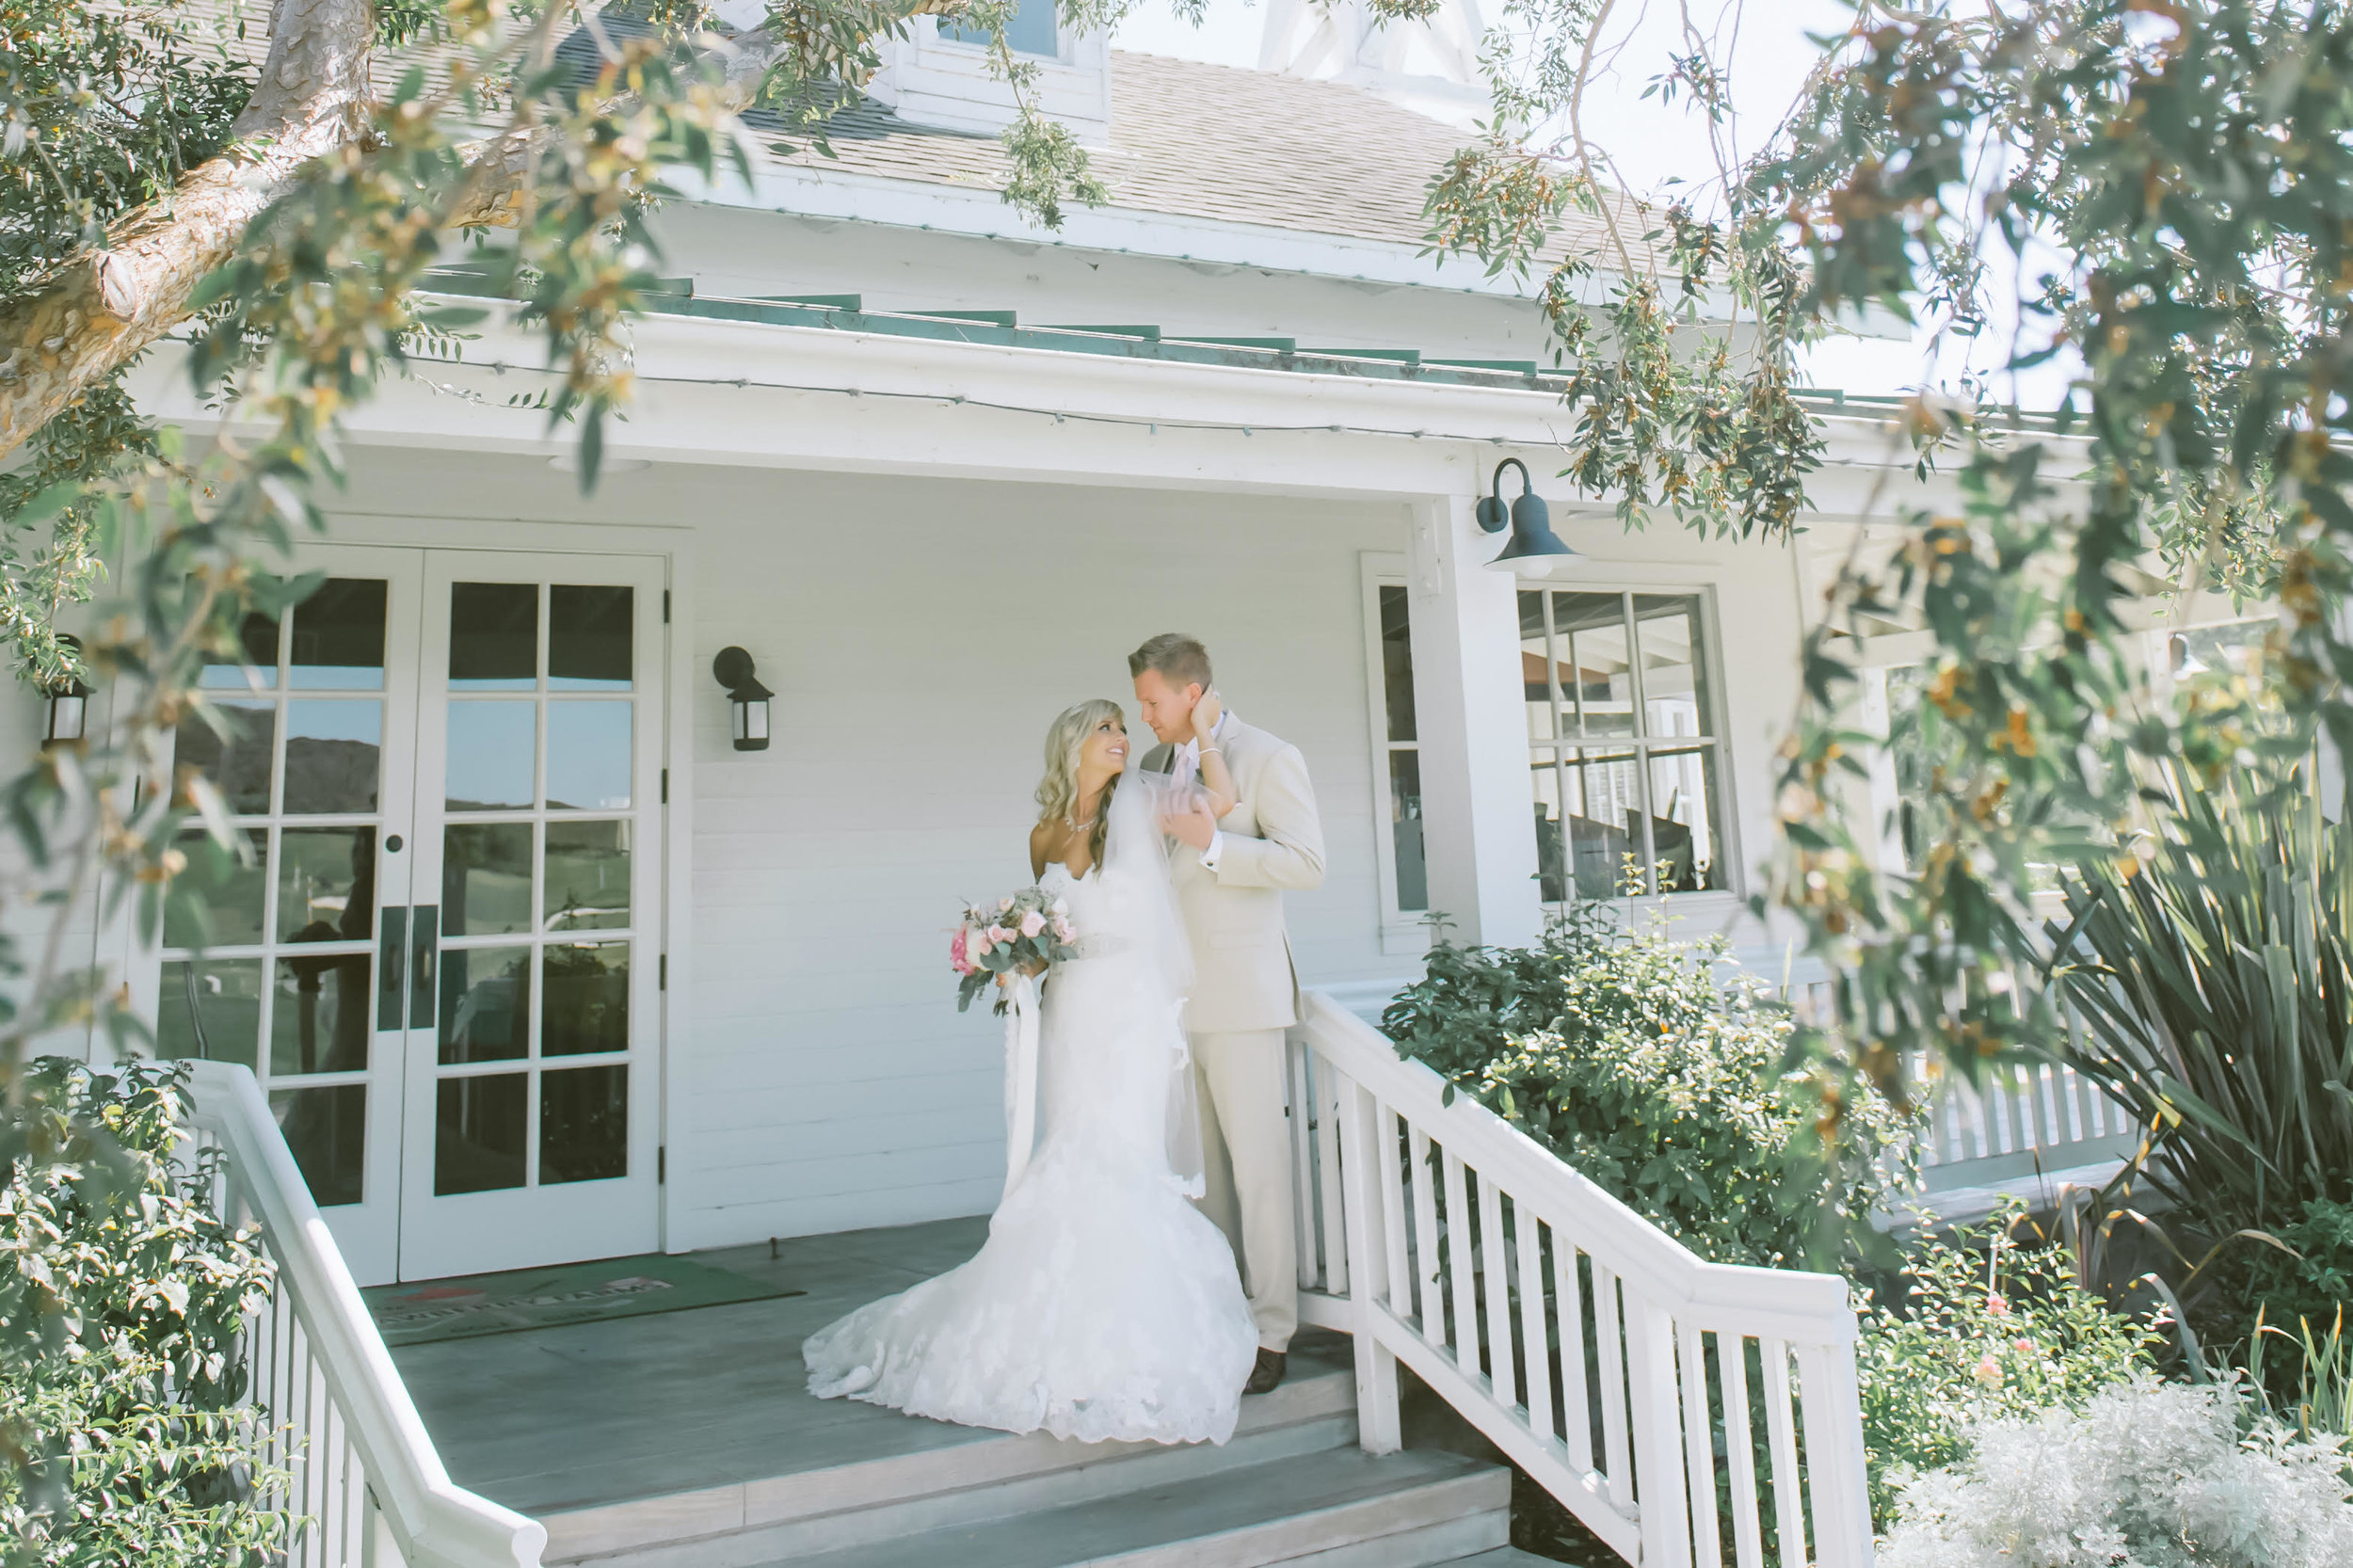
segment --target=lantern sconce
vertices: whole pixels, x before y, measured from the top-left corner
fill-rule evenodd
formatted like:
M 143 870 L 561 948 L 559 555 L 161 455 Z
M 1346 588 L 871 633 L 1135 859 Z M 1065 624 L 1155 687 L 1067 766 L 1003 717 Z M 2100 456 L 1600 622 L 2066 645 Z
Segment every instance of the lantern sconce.
M 94 693 L 76 674 L 69 674 L 60 681 L 48 684 L 45 689 L 47 697 L 44 745 L 81 741 L 86 733 L 88 697 Z M 78 660 L 81 648 L 79 639 L 70 635 L 59 635 L 57 643 Z
M 1547 505 L 1535 492 L 1526 465 L 1516 458 L 1506 458 L 1497 466 L 1488 494 L 1478 501 L 1475 519 L 1483 531 L 1493 534 L 1510 527 L 1513 535 L 1503 551 L 1488 564 L 1494 569 L 1542 578 L 1563 575 L 1583 557 L 1559 538 L 1550 526 Z M 1506 509 L 1499 492 L 1503 472 L 1511 468 L 1519 469 L 1524 493 Z
M 731 732 L 734 749 L 741 751 L 766 750 L 770 742 L 770 699 L 775 694 L 758 680 L 753 657 L 741 647 L 728 647 L 715 655 L 712 667 L 715 678 L 728 692 L 731 710 Z

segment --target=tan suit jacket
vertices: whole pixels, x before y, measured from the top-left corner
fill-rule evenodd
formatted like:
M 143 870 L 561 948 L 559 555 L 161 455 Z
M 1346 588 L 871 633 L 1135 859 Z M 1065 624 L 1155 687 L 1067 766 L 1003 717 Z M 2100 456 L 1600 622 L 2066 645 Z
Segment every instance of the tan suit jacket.
M 1193 951 L 1196 976 L 1185 1020 L 1189 1032 L 1205 1034 L 1287 1029 L 1300 1018 L 1300 995 L 1284 918 L 1282 891 L 1320 887 L 1326 868 L 1319 817 L 1305 760 L 1297 748 L 1236 718 L 1218 743 L 1238 792 L 1237 804 L 1218 824 L 1224 840 L 1216 871 L 1202 866 L 1200 853 L 1180 842 L 1172 847 L 1172 867 L 1176 889 Z M 1161 744 L 1147 753 L 1141 765 L 1149 772 L 1168 774 L 1174 761 L 1174 747 Z

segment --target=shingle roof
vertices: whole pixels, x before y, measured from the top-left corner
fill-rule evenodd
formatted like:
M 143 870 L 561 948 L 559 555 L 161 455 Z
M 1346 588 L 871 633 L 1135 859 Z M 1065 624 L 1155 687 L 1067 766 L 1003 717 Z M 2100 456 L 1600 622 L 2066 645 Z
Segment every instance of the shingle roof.
M 1355 86 L 1113 50 L 1111 144 L 1090 150 L 1092 166 L 1119 208 L 1419 246 L 1429 228 L 1421 212 L 1429 182 L 1467 138 L 1464 133 Z M 835 158 L 797 144 L 771 150 L 778 162 L 893 179 L 1000 189 L 1008 166 L 995 137 L 934 130 L 907 123 L 878 104 L 862 98 L 828 123 Z M 1593 253 L 1603 243 L 1599 220 L 1572 214 L 1554 236 L 1554 248 Z

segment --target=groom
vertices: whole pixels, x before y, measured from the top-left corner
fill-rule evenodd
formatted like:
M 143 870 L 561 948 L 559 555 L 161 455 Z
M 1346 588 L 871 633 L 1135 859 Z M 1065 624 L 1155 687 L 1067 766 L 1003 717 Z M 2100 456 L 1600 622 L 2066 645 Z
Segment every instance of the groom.
M 1313 890 L 1324 877 L 1324 856 L 1317 809 L 1304 758 L 1296 748 L 1219 709 L 1206 648 L 1191 636 L 1167 632 L 1144 642 L 1128 659 L 1142 717 L 1161 744 L 1145 755 L 1141 766 L 1187 783 L 1197 779 L 1202 744 L 1194 735 L 1193 709 L 1206 700 L 1215 719 L 1208 744 L 1222 752 L 1238 801 L 1221 821 L 1203 804 L 1164 823 L 1180 846 L 1172 856 L 1176 889 L 1193 952 L 1195 978 L 1187 1016 L 1199 1095 L 1206 1174 L 1204 1208 L 1234 1245 L 1261 1345 L 1245 1393 L 1266 1394 L 1282 1381 L 1297 1320 L 1296 1248 L 1286 1102 L 1285 1030 L 1298 1020 L 1299 993 L 1284 921 L 1282 890 Z

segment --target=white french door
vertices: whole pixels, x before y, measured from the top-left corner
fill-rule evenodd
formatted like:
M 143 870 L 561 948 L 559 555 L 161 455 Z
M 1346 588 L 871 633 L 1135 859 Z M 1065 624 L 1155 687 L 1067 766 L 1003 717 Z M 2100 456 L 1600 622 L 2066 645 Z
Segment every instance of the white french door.
M 184 725 L 178 755 L 218 785 L 253 853 L 244 864 L 209 855 L 196 830 L 186 847 L 208 898 L 209 920 L 168 920 L 154 986 L 158 1054 L 231 1059 L 253 1066 L 338 1243 L 363 1284 L 645 1252 L 657 1244 L 661 952 L 663 563 L 656 558 L 314 546 L 301 563 L 328 580 L 279 626 L 255 616 L 243 631 L 247 671 L 228 662 L 207 673 L 231 735 Z

